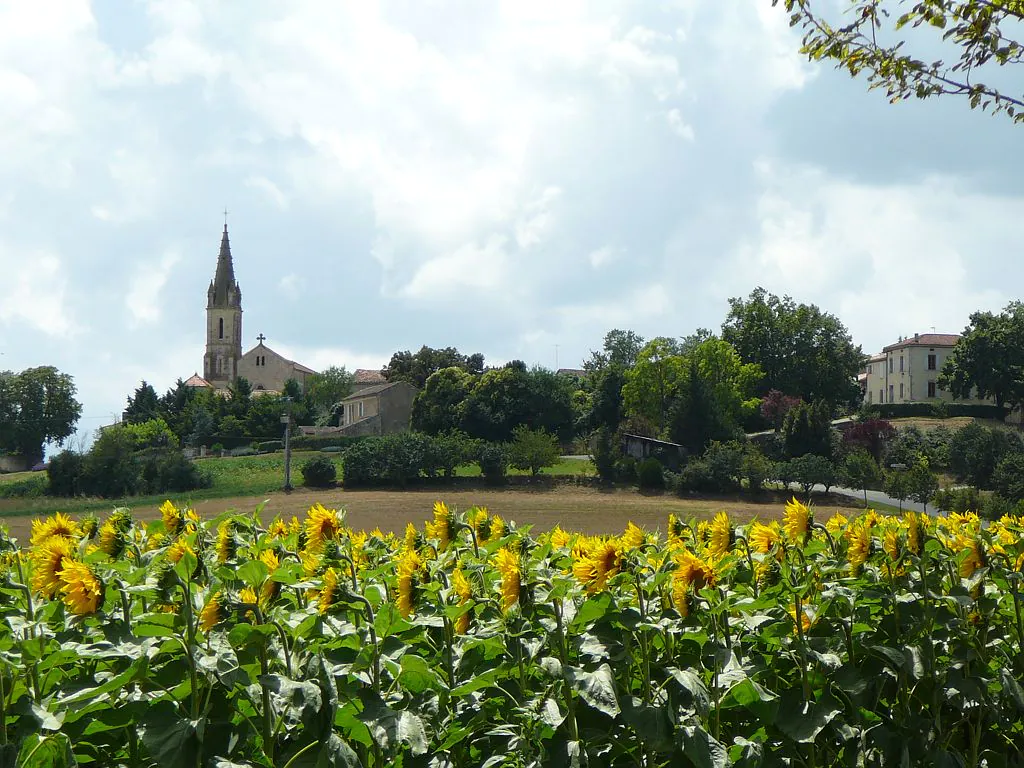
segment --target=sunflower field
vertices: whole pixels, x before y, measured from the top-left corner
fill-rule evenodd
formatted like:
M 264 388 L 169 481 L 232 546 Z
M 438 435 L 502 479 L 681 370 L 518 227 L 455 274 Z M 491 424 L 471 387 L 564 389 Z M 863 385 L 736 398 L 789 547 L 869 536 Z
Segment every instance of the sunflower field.
M 438 501 L 429 521 L 400 535 L 347 528 L 344 513 L 316 505 L 301 519 L 261 521 L 261 510 L 204 521 L 168 501 L 159 520 L 143 525 L 122 508 L 103 520 L 56 516 L 35 522 L 27 546 L 0 536 L 0 766 L 158 766 L 172 768 L 412 766 L 1012 766 L 1024 764 L 1024 708 L 1021 595 L 1024 519 L 982 523 L 975 515 L 824 518 L 794 499 L 780 520 L 735 526 L 724 512 L 702 523 L 668 518 L 664 536 L 628 525 L 620 535 L 592 537 L 557 529 L 537 534 L 478 507 L 459 512 Z

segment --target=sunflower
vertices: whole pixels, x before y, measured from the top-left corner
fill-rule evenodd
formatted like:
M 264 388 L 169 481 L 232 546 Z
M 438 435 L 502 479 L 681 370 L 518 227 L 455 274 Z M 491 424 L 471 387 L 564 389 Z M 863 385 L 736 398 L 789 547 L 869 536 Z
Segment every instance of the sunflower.
M 691 583 L 682 577 L 678 570 L 673 574 L 672 587 L 672 602 L 681 616 L 685 619 L 689 614 L 689 606 L 691 590 Z
M 172 536 L 176 535 L 180 530 L 184 523 L 184 518 L 180 510 L 169 500 L 166 500 L 159 508 L 166 533 Z
M 418 532 L 414 524 L 410 522 L 407 525 L 404 534 L 404 543 L 406 548 L 411 550 L 413 549 L 417 549 L 418 540 Z
M 813 519 L 811 511 L 808 507 L 794 497 L 786 504 L 783 521 L 783 529 L 788 539 L 794 544 L 803 545 L 806 541 Z
M 367 554 L 367 544 L 369 536 L 364 530 L 357 532 L 352 532 L 349 537 L 351 558 L 357 572 L 362 572 L 369 564 L 369 560 Z
M 439 500 L 434 503 L 433 508 L 434 521 L 425 523 L 425 530 L 428 538 L 436 539 L 439 543 L 440 549 L 446 549 L 454 537 L 455 532 L 452 512 L 444 502 Z
M 104 589 L 101 582 L 87 565 L 71 560 L 64 560 L 64 566 L 58 574 L 61 584 L 60 590 L 65 604 L 75 615 L 86 615 L 95 613 L 102 604 L 104 595 Z
M 718 578 L 717 563 L 714 558 L 702 559 L 688 550 L 684 549 L 676 553 L 675 558 L 677 564 L 676 575 L 690 584 L 694 591 L 716 585 Z
M 165 546 L 167 537 L 163 532 L 157 532 L 147 537 L 145 545 L 145 551 L 151 551 Z
M 782 539 L 782 533 L 780 525 L 777 521 L 772 521 L 767 525 L 761 523 L 755 520 L 748 529 L 747 534 L 748 543 L 753 551 L 762 554 L 768 554 Z
M 551 532 L 550 537 L 550 541 L 553 548 L 558 549 L 563 549 L 567 548 L 572 538 L 570 534 L 563 530 L 560 526 L 556 526 Z
M 113 519 L 109 519 L 100 526 L 98 537 L 99 542 L 98 546 L 99 550 L 111 557 L 116 559 L 124 550 L 127 545 L 127 541 L 123 531 L 120 530 Z
M 720 557 L 730 551 L 734 541 L 734 533 L 728 515 L 723 511 L 716 514 L 711 523 L 708 550 L 711 555 L 715 557 Z
M 896 525 L 890 524 L 885 530 L 883 537 L 882 548 L 891 560 L 895 562 L 899 559 L 900 551 L 900 528 Z
M 59 574 L 65 566 L 66 562 L 73 560 L 73 545 L 70 539 L 62 536 L 53 536 L 34 549 L 30 556 L 32 567 L 31 587 L 39 594 L 49 599 L 53 598 L 61 587 L 61 582 Z
M 871 527 L 862 519 L 851 524 L 847 529 L 846 533 L 848 542 L 847 555 L 851 569 L 851 573 L 856 574 L 869 557 L 871 544 Z
M 622 560 L 621 543 L 615 539 L 605 539 L 598 541 L 595 545 L 588 548 L 586 555 L 575 561 L 573 568 L 573 573 L 575 577 L 589 594 L 593 594 L 604 589 L 609 579 L 618 573 L 621 568 Z
M 501 577 L 500 589 L 502 596 L 502 608 L 506 612 L 519 601 L 521 585 L 521 568 L 518 554 L 508 547 L 503 547 L 495 554 L 495 566 Z
M 467 522 L 473 530 L 478 542 L 487 542 L 491 534 L 491 521 L 489 513 L 486 507 L 472 507 L 467 512 L 466 516 Z
M 274 538 L 283 538 L 287 536 L 289 532 L 288 526 L 278 515 L 271 523 L 268 529 L 268 535 Z
M 966 548 L 967 553 L 959 568 L 959 573 L 962 578 L 971 578 L 978 569 L 987 566 L 988 563 L 982 542 L 975 536 L 969 542 Z
M 91 540 L 97 535 L 99 527 L 98 518 L 94 515 L 91 514 L 82 519 L 80 524 L 81 530 L 81 534 L 84 539 Z
M 230 560 L 236 555 L 237 549 L 237 542 L 234 531 L 234 521 L 230 519 L 222 522 L 218 527 L 218 534 L 216 544 L 216 548 L 217 558 L 219 563 L 224 563 Z
M 639 549 L 644 543 L 646 539 L 646 535 L 643 530 L 630 521 L 620 538 L 622 549 L 626 551 Z
M 846 528 L 849 523 L 848 518 L 837 512 L 829 518 L 829 519 L 825 524 L 826 531 L 832 536 L 836 536 L 841 533 Z
M 320 570 L 322 563 L 321 553 L 305 549 L 299 552 L 299 557 L 305 575 L 310 576 L 316 575 Z
M 460 599 L 459 605 L 465 605 L 472 597 L 472 588 L 460 565 L 453 573 L 451 582 L 453 589 Z M 470 625 L 471 615 L 469 609 L 466 612 L 459 616 L 456 622 L 455 629 L 456 633 L 461 634 L 467 634 Z
M 397 568 L 397 586 L 398 590 L 397 605 L 402 616 L 407 617 L 413 613 L 415 606 L 418 573 L 424 564 L 416 549 L 405 549 L 400 556 Z
M 923 526 L 923 515 L 919 517 L 918 514 L 912 511 L 908 511 L 904 517 L 904 522 L 907 532 L 907 547 L 909 551 L 916 555 L 920 555 L 922 550 Z
M 325 572 L 323 576 L 323 583 L 317 601 L 319 614 L 326 614 L 330 609 L 336 600 L 337 596 L 339 581 L 339 576 L 333 567 L 329 567 Z
M 308 510 L 305 528 L 308 545 L 311 549 L 321 549 L 328 540 L 336 540 L 342 528 L 342 522 L 336 509 L 326 509 L 322 504 L 318 503 Z
M 487 540 L 488 542 L 492 542 L 502 539 L 506 534 L 506 526 L 504 520 L 498 515 L 494 515 L 490 517 L 490 534 Z
M 683 547 L 684 545 L 683 535 L 685 530 L 685 525 L 682 521 L 678 519 L 674 513 L 668 514 L 667 531 L 667 540 L 669 547 L 673 549 Z
M 32 522 L 30 544 L 34 547 L 41 544 L 51 537 L 62 537 L 70 539 L 77 539 L 81 534 L 81 529 L 78 523 L 62 512 L 57 512 L 54 516 L 43 521 L 35 519 Z
M 797 614 L 796 605 L 788 607 L 787 611 L 794 624 L 794 634 L 805 634 L 810 630 L 814 623 L 814 619 L 807 605 L 801 606 L 799 629 L 797 626 Z
M 243 605 L 258 605 L 259 601 L 258 597 L 254 589 L 250 587 L 245 587 L 240 591 L 239 600 Z M 253 611 L 249 610 L 245 612 L 245 619 L 255 622 L 257 620 L 256 615 Z
M 184 539 L 176 539 L 168 548 L 166 554 L 168 560 L 172 563 L 177 564 L 186 553 L 196 559 L 196 553 Z
M 200 613 L 200 628 L 207 633 L 217 625 L 223 621 L 221 598 L 221 593 L 219 590 L 209 598 Z

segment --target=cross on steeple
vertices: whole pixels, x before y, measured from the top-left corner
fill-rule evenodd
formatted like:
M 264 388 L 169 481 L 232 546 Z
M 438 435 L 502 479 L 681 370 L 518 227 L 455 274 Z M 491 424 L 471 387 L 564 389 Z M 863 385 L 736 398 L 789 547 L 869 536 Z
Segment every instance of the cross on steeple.
M 225 231 L 227 227 L 227 225 L 228 209 L 225 206 L 224 213 L 224 217 Z
M 261 344 L 264 342 L 266 337 L 261 332 L 257 337 L 258 342 Z

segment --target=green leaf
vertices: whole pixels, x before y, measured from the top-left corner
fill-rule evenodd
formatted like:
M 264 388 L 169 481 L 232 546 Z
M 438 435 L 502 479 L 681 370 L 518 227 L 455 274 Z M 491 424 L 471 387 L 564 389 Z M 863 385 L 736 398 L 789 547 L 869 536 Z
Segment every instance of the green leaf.
M 583 602 L 571 623 L 577 633 L 584 628 L 603 617 L 608 610 L 611 604 L 611 595 L 606 592 L 601 592 Z
M 367 725 L 374 740 L 383 750 L 397 749 L 401 744 L 408 746 L 413 755 L 424 755 L 427 750 L 427 739 L 422 721 L 417 715 L 405 710 L 396 711 L 389 708 L 373 691 L 363 689 L 358 692 L 364 708 L 357 718 Z
M 234 573 L 235 577 L 241 580 L 250 586 L 256 588 L 260 587 L 269 575 L 269 570 L 265 563 L 259 560 L 249 560 L 235 569 Z
M 558 703 L 553 699 L 549 697 L 543 701 L 539 711 L 539 718 L 541 722 L 547 725 L 554 730 L 557 730 L 566 717 L 560 710 Z
M 642 743 L 650 749 L 660 752 L 670 752 L 673 746 L 673 728 L 669 718 L 667 707 L 646 705 L 638 698 L 632 696 L 623 698 L 622 714 L 624 720 L 636 733 Z
M 838 702 L 827 695 L 820 700 L 813 703 L 805 702 L 801 703 L 794 701 L 791 705 L 781 706 L 777 724 L 780 730 L 795 741 L 802 743 L 811 743 L 828 723 L 841 713 L 842 709 Z
M 1019 712 L 1024 712 L 1024 689 L 1020 684 L 1006 668 L 1002 667 L 999 672 L 1000 680 L 1004 691 L 1017 708 Z
M 58 706 L 63 708 L 105 695 L 123 688 L 136 679 L 145 679 L 148 668 L 148 657 L 143 656 L 138 659 L 125 671 L 112 677 L 100 685 L 95 687 L 82 689 L 60 700 Z
M 69 768 L 77 765 L 70 740 L 64 733 L 57 733 L 44 736 L 34 733 L 26 737 L 22 744 L 17 763 L 18 768 Z
M 680 745 L 686 756 L 696 768 L 727 768 L 730 763 L 728 752 L 725 747 L 711 736 L 708 732 L 698 725 L 682 727 L 679 731 L 679 737 Z
M 167 700 L 162 700 L 153 705 L 147 714 L 140 730 L 142 742 L 152 758 L 160 768 L 192 768 L 196 765 L 200 750 L 199 721 L 181 718 L 175 705 Z
M 401 658 L 401 671 L 398 676 L 398 683 L 411 693 L 416 694 L 429 690 L 442 690 L 446 687 L 438 674 L 425 659 L 416 654 L 406 653 Z
M 743 708 L 755 715 L 764 725 L 774 722 L 779 706 L 778 697 L 749 678 L 745 678 L 730 688 L 723 698 L 720 705 L 721 709 Z
M 276 633 L 273 625 L 256 625 L 241 623 L 233 627 L 228 634 L 228 640 L 235 649 L 242 649 L 252 647 L 257 647 L 265 645 L 268 639 Z
M 592 673 L 577 667 L 567 667 L 566 672 L 567 678 L 574 689 L 587 704 L 612 718 L 616 717 L 621 711 L 616 697 L 613 674 L 609 665 L 605 663 Z
M 677 689 L 684 697 L 683 704 L 699 714 L 704 716 L 710 710 L 711 696 L 706 686 L 700 676 L 691 670 L 682 670 L 675 668 L 668 668 L 667 670 L 678 687 Z

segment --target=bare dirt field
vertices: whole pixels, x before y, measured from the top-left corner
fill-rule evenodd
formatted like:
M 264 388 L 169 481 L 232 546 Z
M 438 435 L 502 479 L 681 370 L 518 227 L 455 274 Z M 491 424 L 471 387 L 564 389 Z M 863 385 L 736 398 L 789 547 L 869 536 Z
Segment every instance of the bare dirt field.
M 261 501 L 267 501 L 261 517 L 268 523 L 275 516 L 303 515 L 310 506 L 318 502 L 330 508 L 346 508 L 348 524 L 357 529 L 379 528 L 400 533 L 410 521 L 418 525 L 431 517 L 433 501 L 440 499 L 459 510 L 478 505 L 522 525 L 530 524 L 540 531 L 559 525 L 566 529 L 594 534 L 620 532 L 629 520 L 649 530 L 663 530 L 670 511 L 681 517 L 708 517 L 721 510 L 727 511 L 738 524 L 755 518 L 768 519 L 780 517 L 783 509 L 782 497 L 768 497 L 760 503 L 745 499 L 683 499 L 670 495 L 643 495 L 631 490 L 602 490 L 572 487 L 557 487 L 543 490 L 463 490 L 349 491 L 344 490 L 279 492 L 257 497 L 252 496 L 198 501 L 193 506 L 203 517 L 211 517 L 232 509 L 242 512 L 252 511 Z M 0 520 L 24 545 L 29 536 L 32 517 L 18 516 Z M 840 496 L 815 502 L 821 513 L 854 503 Z M 158 516 L 156 505 L 133 509 L 139 519 L 152 519 Z

